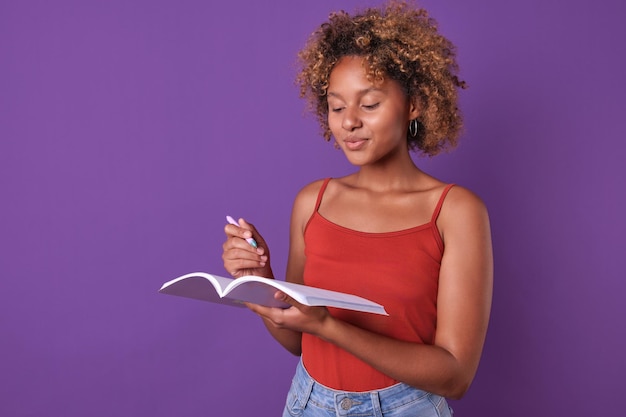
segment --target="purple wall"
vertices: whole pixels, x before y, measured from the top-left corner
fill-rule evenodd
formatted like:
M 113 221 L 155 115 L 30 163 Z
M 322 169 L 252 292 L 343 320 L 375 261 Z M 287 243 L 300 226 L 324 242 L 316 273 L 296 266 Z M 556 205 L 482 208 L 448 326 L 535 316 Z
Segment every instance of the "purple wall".
M 220 256 L 225 214 L 245 217 L 257 225 L 271 244 L 275 272 L 282 277 L 286 258 L 288 218 L 294 195 L 303 184 L 321 177 L 342 175 L 351 169 L 340 154 L 320 138 L 313 118 L 305 116 L 293 82 L 295 54 L 311 31 L 334 9 L 364 3 L 356 1 L 222 2 L 157 0 L 97 1 L 0 1 L 0 315 L 0 416 L 202 416 L 279 415 L 295 362 L 267 334 L 250 312 L 156 294 L 162 282 L 196 269 L 223 273 Z M 475 383 L 464 400 L 453 404 L 459 416 L 553 416 L 620 415 L 626 345 L 624 318 L 626 208 L 623 128 L 625 81 L 623 2 L 535 0 L 525 2 L 432 0 L 422 2 L 439 21 L 442 31 L 458 44 L 462 74 L 472 87 L 462 94 L 468 132 L 455 153 L 417 162 L 442 179 L 467 186 L 482 196 L 490 208 L 495 249 L 496 279 L 492 319 L 483 358 Z

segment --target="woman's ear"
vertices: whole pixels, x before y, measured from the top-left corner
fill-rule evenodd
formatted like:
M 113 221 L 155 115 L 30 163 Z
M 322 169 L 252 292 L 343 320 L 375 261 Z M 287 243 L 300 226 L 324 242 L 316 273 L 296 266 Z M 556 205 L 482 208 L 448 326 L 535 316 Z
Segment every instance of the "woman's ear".
M 421 107 L 419 101 L 416 97 L 412 97 L 410 98 L 409 99 L 409 120 L 417 119 L 420 116 L 421 112 Z

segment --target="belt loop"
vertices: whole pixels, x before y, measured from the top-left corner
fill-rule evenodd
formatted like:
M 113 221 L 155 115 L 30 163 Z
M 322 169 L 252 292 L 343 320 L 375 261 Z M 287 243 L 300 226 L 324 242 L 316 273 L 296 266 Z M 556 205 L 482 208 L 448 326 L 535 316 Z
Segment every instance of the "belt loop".
M 374 412 L 373 416 L 378 417 L 383 417 L 383 415 L 381 407 L 379 395 L 378 391 L 372 391 L 370 394 L 373 412 Z
M 308 374 L 301 358 L 299 365 L 301 367 L 300 371 L 302 372 L 303 378 L 306 382 L 302 389 L 303 398 L 306 398 L 305 404 L 308 403 L 314 386 L 316 381 Z

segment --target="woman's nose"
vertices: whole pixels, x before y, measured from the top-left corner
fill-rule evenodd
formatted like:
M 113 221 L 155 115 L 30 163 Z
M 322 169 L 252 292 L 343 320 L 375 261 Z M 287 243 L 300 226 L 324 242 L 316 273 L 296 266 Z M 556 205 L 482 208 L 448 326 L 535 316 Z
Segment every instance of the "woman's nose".
M 345 110 L 343 115 L 342 126 L 345 130 L 351 131 L 361 126 L 361 121 L 359 117 L 358 110 L 352 109 L 348 107 Z

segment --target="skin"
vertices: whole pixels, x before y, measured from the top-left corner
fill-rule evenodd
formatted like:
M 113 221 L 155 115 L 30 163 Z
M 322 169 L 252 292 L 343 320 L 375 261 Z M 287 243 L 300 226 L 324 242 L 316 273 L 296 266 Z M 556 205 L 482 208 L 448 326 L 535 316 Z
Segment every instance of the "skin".
M 249 304 L 249 308 L 263 319 L 269 331 L 286 349 L 296 355 L 301 355 L 301 336 L 303 332 L 315 335 L 346 350 L 386 375 L 420 389 L 454 399 L 461 398 L 470 385 L 478 366 L 488 324 L 492 293 L 493 267 L 491 236 L 487 211 L 481 200 L 468 190 L 455 185 L 448 193 L 437 222 L 445 247 L 440 270 L 437 306 L 437 329 L 434 346 L 401 341 L 367 331 L 332 317 L 325 308 L 303 306 L 279 291 L 275 295 L 293 306 L 288 309 L 278 309 Z M 329 126 L 339 146 L 350 162 L 358 168 L 356 173 L 330 181 L 319 210 L 322 216 L 335 223 L 351 229 L 367 232 L 387 232 L 406 229 L 429 222 L 445 184 L 421 171 L 412 161 L 406 141 L 406 134 L 410 120 L 419 117 L 419 107 L 407 97 L 398 83 L 390 78 L 376 84 L 368 80 L 360 57 L 345 57 L 337 63 L 330 76 L 328 94 Z M 240 227 L 227 225 L 223 256 L 225 268 L 235 277 L 250 274 L 273 278 L 267 244 L 254 226 L 240 219 Z M 321 181 L 304 186 L 295 199 L 290 226 L 290 244 L 286 281 L 301 283 L 305 263 L 303 234 L 305 225 L 313 212 Z M 244 239 L 251 236 L 257 240 L 260 249 L 255 250 Z

